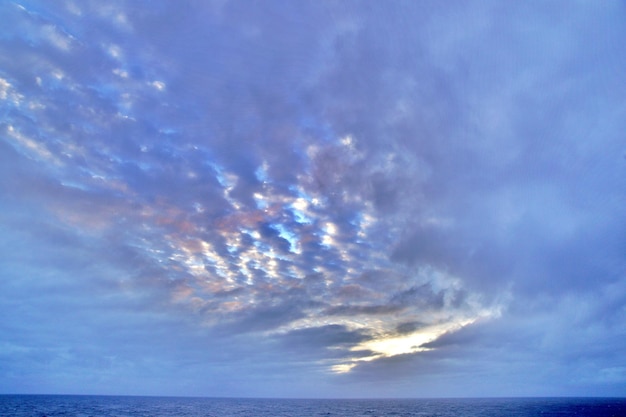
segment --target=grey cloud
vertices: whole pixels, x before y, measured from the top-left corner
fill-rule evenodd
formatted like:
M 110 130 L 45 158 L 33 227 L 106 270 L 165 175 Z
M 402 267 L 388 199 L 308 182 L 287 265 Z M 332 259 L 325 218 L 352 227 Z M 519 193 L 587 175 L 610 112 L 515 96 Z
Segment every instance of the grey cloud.
M 266 223 L 261 223 L 259 226 L 259 230 L 262 236 L 270 241 L 273 247 L 278 248 L 281 252 L 285 253 L 289 253 L 291 245 L 287 240 L 281 237 L 279 231 L 274 227 L 270 224 Z
M 396 332 L 399 334 L 409 334 L 414 332 L 419 329 L 427 325 L 425 324 L 420 322 L 412 321 L 411 322 L 407 322 L 401 323 L 396 326 Z
M 300 289 L 274 293 L 270 292 L 266 294 L 259 294 L 259 300 L 256 306 L 248 306 L 243 310 L 235 314 L 232 318 L 228 319 L 222 324 L 218 324 L 217 328 L 226 333 L 255 332 L 274 330 L 306 316 L 306 308 L 316 304 L 306 298 Z
M 359 344 L 359 343 L 371 339 L 365 332 L 358 330 L 350 330 L 341 325 L 327 325 L 320 327 L 315 327 L 303 329 L 293 330 L 281 335 L 273 336 L 284 347 L 287 354 L 299 356 L 306 356 L 321 359 L 328 359 L 351 358 L 360 355 L 367 356 L 368 352 L 363 352 L 357 353 L 349 351 L 350 348 Z
M 442 291 L 435 292 L 430 284 L 423 284 L 422 285 L 409 288 L 409 289 L 396 294 L 391 297 L 391 303 L 403 306 L 409 305 L 413 306 L 417 306 L 420 308 L 427 308 L 440 309 L 444 307 L 444 292 Z
M 331 316 L 335 315 L 346 316 L 369 315 L 389 314 L 401 310 L 402 308 L 395 305 L 342 305 L 330 307 L 324 313 Z

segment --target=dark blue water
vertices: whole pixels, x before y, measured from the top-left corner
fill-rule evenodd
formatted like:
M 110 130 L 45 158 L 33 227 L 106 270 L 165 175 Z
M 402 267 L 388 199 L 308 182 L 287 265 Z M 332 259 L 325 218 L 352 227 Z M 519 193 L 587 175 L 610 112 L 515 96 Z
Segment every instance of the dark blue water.
M 539 398 L 517 399 L 436 399 L 378 400 L 302 400 L 280 399 L 223 399 L 201 398 L 151 397 L 17 395 L 0 395 L 0 416 L 34 416 L 38 417 L 67 416 L 85 417 L 92 416 L 120 417 L 135 416 L 165 417 L 228 416 L 285 417 L 330 416 L 361 417 L 391 416 L 402 417 L 419 416 L 423 417 L 476 416 L 492 417 L 569 416 L 626 417 L 626 398 L 615 399 L 591 398 Z

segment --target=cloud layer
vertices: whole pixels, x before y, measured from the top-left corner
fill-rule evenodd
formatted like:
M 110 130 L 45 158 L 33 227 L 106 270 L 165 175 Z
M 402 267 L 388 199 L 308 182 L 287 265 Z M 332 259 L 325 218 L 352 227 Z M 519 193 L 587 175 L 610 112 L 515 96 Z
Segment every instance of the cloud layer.
M 3 228 L 0 295 L 0 369 L 0 391 L 202 395 L 313 396 L 618 395 L 626 386 L 625 328 L 626 282 L 624 118 L 626 109 L 622 87 L 626 57 L 618 41 L 626 35 L 624 4 L 517 4 L 500 2 L 472 4 L 346 2 L 176 3 L 13 1 L 0 6 L 6 25 L 0 36 L 0 221 Z

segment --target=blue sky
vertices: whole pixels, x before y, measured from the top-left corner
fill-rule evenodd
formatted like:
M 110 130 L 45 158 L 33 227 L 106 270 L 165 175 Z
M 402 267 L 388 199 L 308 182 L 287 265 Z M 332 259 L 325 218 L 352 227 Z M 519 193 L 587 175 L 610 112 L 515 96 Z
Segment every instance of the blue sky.
M 626 149 L 623 142 L 626 129 L 626 7 L 624 2 L 262 1 L 93 1 L 3 1 L 0 7 L 0 316 L 0 392 L 295 397 L 378 397 L 564 395 L 623 395 L 626 390 Z

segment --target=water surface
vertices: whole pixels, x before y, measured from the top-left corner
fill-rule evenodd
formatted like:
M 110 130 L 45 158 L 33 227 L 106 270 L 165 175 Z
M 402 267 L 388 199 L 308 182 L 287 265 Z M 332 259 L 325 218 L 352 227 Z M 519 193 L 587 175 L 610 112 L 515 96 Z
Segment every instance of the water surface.
M 73 416 L 80 417 L 96 416 L 115 417 L 145 416 L 158 417 L 207 417 L 230 416 L 283 417 L 333 416 L 356 417 L 394 416 L 399 417 L 431 417 L 474 416 L 495 417 L 510 416 L 514 417 L 553 416 L 626 417 L 626 398 L 521 398 L 473 399 L 404 399 L 370 400 L 252 399 L 162 397 L 102 396 L 36 395 L 0 395 L 0 416 L 31 417 Z

